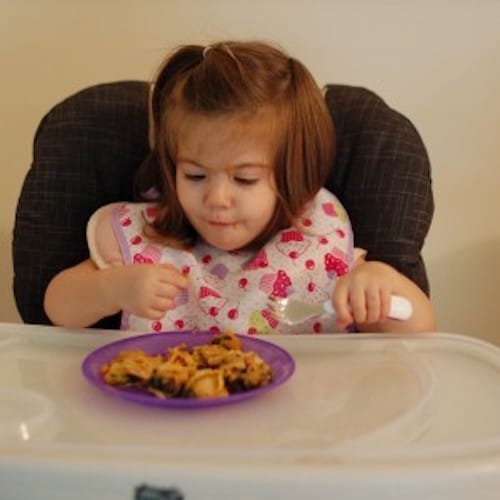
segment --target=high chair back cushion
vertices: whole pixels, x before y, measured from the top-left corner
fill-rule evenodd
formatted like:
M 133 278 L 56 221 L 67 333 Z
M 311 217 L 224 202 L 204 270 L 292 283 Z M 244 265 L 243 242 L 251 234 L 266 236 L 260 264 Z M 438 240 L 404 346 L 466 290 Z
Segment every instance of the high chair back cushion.
M 14 296 L 22 320 L 27 323 L 51 324 L 43 310 L 43 297 L 48 284 L 55 274 L 88 258 L 86 239 L 86 223 L 91 214 L 102 205 L 121 200 L 131 200 L 134 173 L 148 155 L 148 83 L 139 81 L 121 81 L 96 85 L 82 90 L 64 100 L 51 109 L 42 120 L 35 134 L 32 164 L 24 181 L 18 203 L 13 234 Z M 368 259 L 386 261 L 414 281 L 428 294 L 429 286 L 421 250 L 431 222 L 434 208 L 428 155 L 419 134 L 409 120 L 386 104 L 379 96 L 364 88 L 342 85 L 327 85 L 325 98 L 334 120 L 337 137 L 337 156 L 326 186 L 341 199 L 350 216 L 357 246 L 368 250 Z M 104 328 L 119 328 L 119 318 L 118 314 L 93 325 Z

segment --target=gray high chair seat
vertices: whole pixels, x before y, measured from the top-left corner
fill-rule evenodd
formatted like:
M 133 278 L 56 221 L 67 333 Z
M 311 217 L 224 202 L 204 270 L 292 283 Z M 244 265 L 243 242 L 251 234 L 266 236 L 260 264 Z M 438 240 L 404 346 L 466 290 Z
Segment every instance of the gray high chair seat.
M 65 99 L 49 111 L 41 121 L 35 135 L 32 164 L 24 180 L 18 203 L 13 233 L 14 295 L 21 318 L 26 323 L 51 324 L 43 309 L 43 297 L 48 284 L 55 274 L 88 258 L 85 230 L 88 218 L 98 207 L 116 201 L 133 199 L 133 180 L 135 172 L 148 155 L 148 83 L 140 81 L 122 81 L 91 86 Z M 391 108 L 376 94 L 364 88 L 342 85 L 328 85 L 325 98 L 334 120 L 337 137 L 337 154 L 326 187 L 338 196 L 350 215 L 357 246 L 367 249 L 369 259 L 387 262 L 414 281 L 424 292 L 429 293 L 429 285 L 421 250 L 431 222 L 434 209 L 429 160 L 423 141 L 412 123 L 405 117 Z M 119 328 L 119 314 L 105 319 L 93 326 L 105 328 Z

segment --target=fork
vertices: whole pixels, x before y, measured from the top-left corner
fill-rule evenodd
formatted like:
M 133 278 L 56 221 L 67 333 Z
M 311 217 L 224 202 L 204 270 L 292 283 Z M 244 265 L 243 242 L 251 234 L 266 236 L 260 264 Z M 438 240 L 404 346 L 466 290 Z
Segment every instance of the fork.
M 303 301 L 291 298 L 281 298 L 271 294 L 268 299 L 267 304 L 268 308 L 276 319 L 286 324 L 291 325 L 299 323 L 320 315 L 326 314 L 335 315 L 335 311 L 330 299 L 323 302 L 313 303 Z M 404 320 L 410 318 L 413 312 L 413 307 L 409 300 L 403 297 L 394 294 L 391 298 L 389 316 L 391 319 Z

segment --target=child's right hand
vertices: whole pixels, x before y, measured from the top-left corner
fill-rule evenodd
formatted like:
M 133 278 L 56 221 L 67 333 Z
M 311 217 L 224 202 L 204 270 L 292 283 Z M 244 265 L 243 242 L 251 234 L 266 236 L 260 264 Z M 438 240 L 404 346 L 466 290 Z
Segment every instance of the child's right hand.
M 108 275 L 102 284 L 106 289 L 106 294 L 113 304 L 113 309 L 126 311 L 141 317 L 153 320 L 160 319 L 166 312 L 174 306 L 177 293 L 188 286 L 188 279 L 177 268 L 169 264 L 132 264 L 121 267 L 109 268 L 104 271 Z
M 349 325 L 354 323 L 359 331 L 374 332 L 427 332 L 434 331 L 436 327 L 434 310 L 430 301 L 423 291 L 412 281 L 394 268 L 383 262 L 362 260 L 337 281 L 332 297 L 332 301 L 337 317 L 337 326 L 342 329 Z M 404 320 L 389 318 L 391 296 L 399 296 L 404 297 L 410 302 L 413 312 L 409 318 Z

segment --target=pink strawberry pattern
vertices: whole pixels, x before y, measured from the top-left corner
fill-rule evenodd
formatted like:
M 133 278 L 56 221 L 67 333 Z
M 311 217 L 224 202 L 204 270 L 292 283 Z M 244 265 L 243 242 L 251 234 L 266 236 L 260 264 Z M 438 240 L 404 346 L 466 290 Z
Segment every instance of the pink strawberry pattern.
M 148 264 L 156 263 L 160 262 L 162 254 L 161 250 L 156 246 L 150 245 L 146 245 L 141 252 L 134 254 L 133 259 L 133 263 Z
M 133 259 L 133 263 L 142 264 L 151 264 L 155 262 L 151 259 L 152 258 L 147 257 L 140 253 L 136 253 L 138 254 L 134 254 Z
M 284 298 L 288 296 L 288 289 L 292 283 L 289 276 L 283 269 L 278 270 L 276 278 L 273 284 L 272 295 Z
M 330 253 L 326 253 L 324 257 L 324 263 L 326 272 L 333 272 L 339 277 L 345 274 L 348 270 L 347 263 L 343 260 L 335 256 Z

